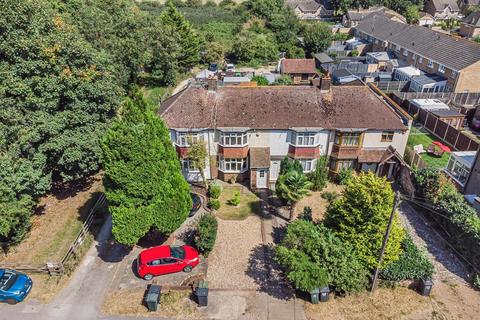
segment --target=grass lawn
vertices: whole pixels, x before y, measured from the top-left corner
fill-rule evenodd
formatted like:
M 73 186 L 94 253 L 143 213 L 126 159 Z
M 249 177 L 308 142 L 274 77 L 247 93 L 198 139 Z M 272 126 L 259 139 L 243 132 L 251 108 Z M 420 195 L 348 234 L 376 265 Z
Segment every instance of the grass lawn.
M 420 129 L 414 126 L 412 126 L 410 134 L 406 144 L 412 148 L 416 145 L 422 144 L 426 151 L 428 147 L 433 141 L 439 141 L 441 140 L 429 133 L 424 129 Z M 422 153 L 421 156 L 424 161 L 431 167 L 439 169 L 442 169 L 446 167 L 450 154 L 445 152 L 441 157 L 435 157 L 430 155 L 426 153 Z
M 309 206 L 312 210 L 312 216 L 315 221 L 322 221 L 324 218 L 327 209 L 329 205 L 329 202 L 321 197 L 322 193 L 327 192 L 335 192 L 340 196 L 344 189 L 344 186 L 329 182 L 326 187 L 322 191 L 316 192 L 311 192 L 311 194 L 298 202 L 295 208 L 294 216 L 293 218 L 297 217 L 301 213 L 302 213 L 305 206 Z
M 153 106 L 157 109 L 159 104 L 164 96 L 167 96 L 172 91 L 172 87 L 143 87 L 142 90 L 144 97 L 147 101 L 147 102 Z
M 219 199 L 221 204 L 220 209 L 215 213 L 219 218 L 227 220 L 242 220 L 255 213 L 259 213 L 260 209 L 260 199 L 254 194 L 244 188 L 240 187 L 224 187 L 221 195 Z M 235 192 L 240 192 L 240 197 L 241 201 L 238 206 L 234 206 L 227 204 L 227 201 L 234 197 Z

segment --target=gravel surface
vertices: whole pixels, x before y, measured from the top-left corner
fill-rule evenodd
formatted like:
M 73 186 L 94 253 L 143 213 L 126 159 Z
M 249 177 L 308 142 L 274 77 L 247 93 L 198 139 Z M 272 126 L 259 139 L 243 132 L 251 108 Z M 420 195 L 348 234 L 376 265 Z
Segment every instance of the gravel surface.
M 255 250 L 255 248 L 262 244 L 261 229 L 261 221 L 259 217 L 255 216 L 251 216 L 241 221 L 231 221 L 218 219 L 218 231 L 215 246 L 208 259 L 208 268 L 207 277 L 210 283 L 210 288 L 233 289 L 258 289 L 258 285 L 255 284 L 254 279 L 247 274 L 250 256 Z

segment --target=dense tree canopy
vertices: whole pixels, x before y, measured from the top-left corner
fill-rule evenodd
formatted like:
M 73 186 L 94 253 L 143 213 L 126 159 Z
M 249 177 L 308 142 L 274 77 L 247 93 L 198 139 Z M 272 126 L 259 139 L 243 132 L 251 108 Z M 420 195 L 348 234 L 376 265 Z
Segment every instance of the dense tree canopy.
M 176 152 L 172 146 L 168 130 L 162 120 L 148 108 L 144 99 L 139 94 L 132 99 L 127 99 L 122 108 L 121 118 L 115 121 L 102 141 L 102 148 L 104 152 L 105 168 L 105 180 L 106 194 L 109 201 L 113 222 L 113 233 L 116 240 L 121 243 L 128 245 L 133 245 L 152 228 L 156 229 L 167 235 L 177 229 L 186 218 L 192 204 L 188 185 L 181 173 L 180 166 Z

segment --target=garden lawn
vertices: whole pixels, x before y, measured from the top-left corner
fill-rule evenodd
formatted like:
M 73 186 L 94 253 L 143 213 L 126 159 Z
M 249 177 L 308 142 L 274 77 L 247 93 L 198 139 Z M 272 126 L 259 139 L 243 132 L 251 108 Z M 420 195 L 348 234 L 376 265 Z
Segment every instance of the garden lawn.
M 158 108 L 159 104 L 162 100 L 163 97 L 166 97 L 171 93 L 172 89 L 171 87 L 143 87 L 142 90 L 144 97 L 148 103 L 155 107 L 155 111 Z
M 244 187 L 224 187 L 221 195 L 219 199 L 221 204 L 220 208 L 216 213 L 217 217 L 227 220 L 244 220 L 250 215 L 257 213 L 259 213 L 261 200 L 254 194 Z M 238 206 L 234 206 L 227 204 L 228 200 L 233 199 L 235 192 L 240 192 L 240 203 Z
M 412 149 L 416 145 L 422 144 L 425 151 L 427 150 L 429 145 L 434 141 L 441 141 L 431 134 L 422 129 L 412 126 L 409 137 L 407 143 Z M 438 169 L 442 169 L 446 167 L 450 154 L 445 152 L 441 157 L 435 157 L 430 155 L 425 152 L 421 154 L 422 159 L 426 162 L 428 166 Z
M 298 202 L 295 208 L 294 216 L 293 218 L 297 217 L 301 213 L 302 213 L 305 206 L 309 206 L 312 210 L 312 216 L 315 221 L 323 221 L 329 202 L 321 197 L 322 193 L 327 192 L 335 192 L 340 196 L 343 191 L 344 186 L 338 185 L 334 183 L 329 182 L 326 188 L 319 192 L 311 192 L 311 194 Z

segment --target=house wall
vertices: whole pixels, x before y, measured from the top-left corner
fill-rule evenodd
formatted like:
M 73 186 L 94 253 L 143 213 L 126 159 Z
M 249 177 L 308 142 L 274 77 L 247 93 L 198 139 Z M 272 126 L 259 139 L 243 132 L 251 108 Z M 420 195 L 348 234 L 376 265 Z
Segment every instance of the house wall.
M 478 92 L 478 85 L 480 82 L 480 61 L 460 71 L 454 92 Z
M 474 164 L 471 170 L 469 177 L 465 186 L 464 194 L 475 194 L 479 196 L 480 196 L 480 151 L 477 151 L 477 153 Z
M 460 32 L 459 30 L 460 35 L 464 36 L 465 37 L 472 38 L 478 36 L 480 36 L 480 27 L 476 27 L 472 25 L 464 23 L 462 23 L 460 27 Z
M 290 74 L 292 78 L 293 84 L 297 85 L 302 84 L 310 84 L 313 79 L 315 75 L 316 74 L 305 74 L 308 76 L 308 80 L 302 80 L 302 75 L 306 75 L 304 74 Z
M 403 156 L 405 150 L 406 144 L 408 137 L 408 131 L 401 132 L 401 131 L 394 132 L 393 140 L 390 142 L 381 142 L 382 131 L 371 130 L 373 131 L 368 131 L 364 133 L 363 138 L 363 143 L 362 148 L 386 148 L 391 145 L 396 149 L 399 154 Z

